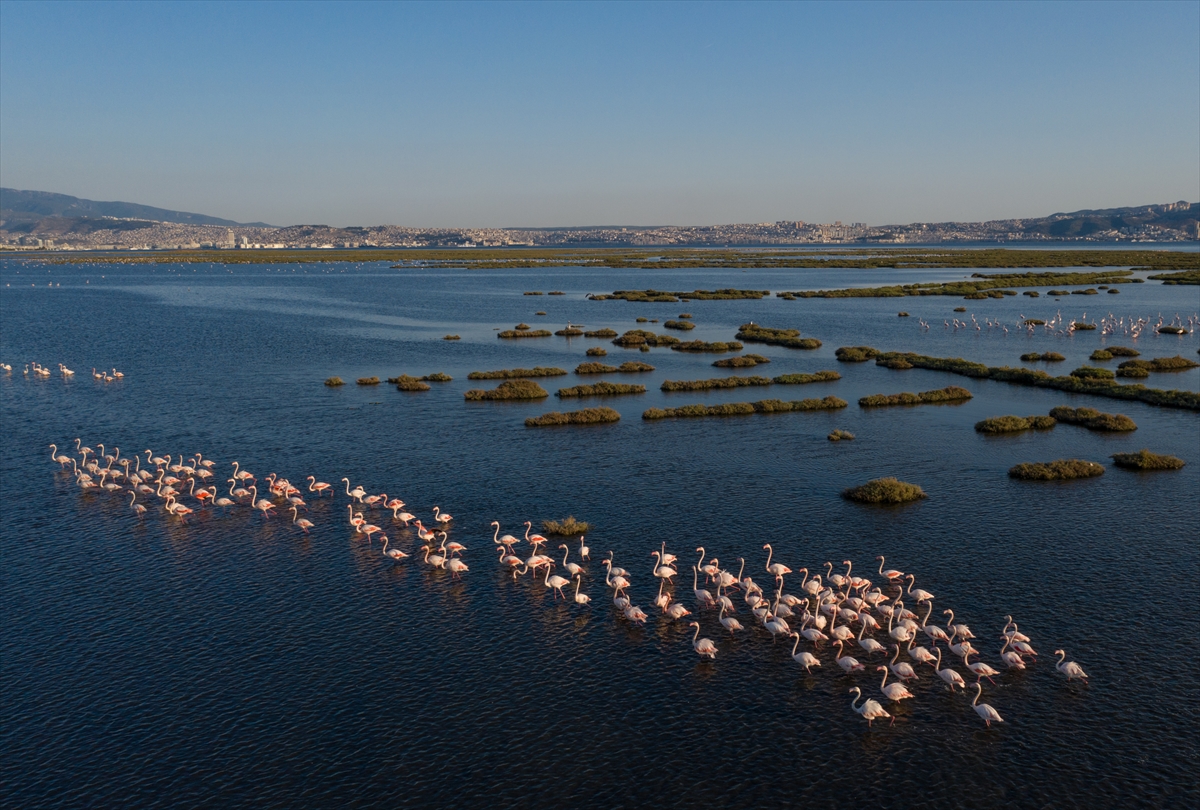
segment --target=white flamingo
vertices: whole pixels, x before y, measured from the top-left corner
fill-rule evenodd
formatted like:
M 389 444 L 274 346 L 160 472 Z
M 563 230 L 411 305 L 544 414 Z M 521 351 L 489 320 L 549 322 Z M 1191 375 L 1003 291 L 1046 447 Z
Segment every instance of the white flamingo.
M 977 681 L 975 685 L 977 693 L 975 698 L 972 703 L 972 707 L 980 718 L 984 720 L 989 729 L 992 721 L 999 722 L 1003 722 L 1003 720 L 996 710 L 991 705 L 978 703 L 981 696 L 982 690 L 981 684 Z
M 887 667 L 880 665 L 875 670 L 883 672 L 883 679 L 881 682 L 881 691 L 886 698 L 894 703 L 905 699 L 910 699 L 915 697 L 903 684 L 898 682 L 887 685 L 887 679 L 889 672 Z
M 700 626 L 698 622 L 693 621 L 688 624 L 696 628 L 693 639 L 692 645 L 697 654 L 704 657 L 715 660 L 717 653 L 717 649 L 715 644 L 710 638 L 698 638 L 700 630 Z
M 1054 651 L 1054 654 L 1061 657 L 1055 666 L 1057 670 L 1067 676 L 1068 682 L 1076 678 L 1083 680 L 1085 684 L 1088 682 L 1088 677 L 1080 665 L 1073 661 L 1065 661 L 1066 653 L 1061 649 Z
M 886 717 L 891 718 L 891 723 L 894 724 L 894 718 L 886 711 L 882 707 L 878 702 L 872 699 L 868 699 L 860 706 L 856 705 L 858 700 L 861 699 L 861 691 L 859 687 L 853 687 L 848 692 L 857 695 L 852 702 L 851 708 L 866 719 L 870 727 L 875 719 Z

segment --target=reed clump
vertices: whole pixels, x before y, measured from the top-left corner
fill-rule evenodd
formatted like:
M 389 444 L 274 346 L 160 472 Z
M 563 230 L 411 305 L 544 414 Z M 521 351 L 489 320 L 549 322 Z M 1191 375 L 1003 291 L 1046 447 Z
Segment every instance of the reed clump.
M 741 351 L 744 347 L 740 342 L 709 342 L 697 340 L 688 342 L 676 342 L 669 347 L 675 351 L 698 353 L 712 353 L 735 352 Z
M 812 338 L 801 338 L 799 329 L 782 329 L 765 327 L 752 322 L 741 325 L 735 336 L 738 340 L 784 346 L 790 348 L 810 350 L 819 348 L 822 344 L 819 340 Z
M 355 381 L 359 385 L 367 386 L 380 384 L 380 378 L 377 376 L 373 376 L 369 377 L 359 378 Z
M 553 333 L 557 336 L 572 337 L 584 335 L 584 330 L 571 326 L 566 327 Z
M 606 382 L 600 382 L 589 385 L 582 385 L 559 389 L 555 395 L 561 398 L 577 398 L 591 396 L 612 396 L 645 393 L 646 389 L 644 385 L 626 384 Z
M 686 319 L 690 319 L 694 316 L 690 313 L 682 313 L 677 317 L 681 318 Z
M 1115 373 L 1111 370 L 1088 366 L 1082 366 L 1070 372 L 1070 376 L 1086 379 L 1111 379 L 1115 378 Z
M 539 291 L 525 291 L 522 295 L 529 296 L 540 296 L 544 294 L 543 292 Z
M 878 350 L 868 346 L 853 346 L 849 347 L 841 347 L 836 350 L 835 354 L 837 361 L 850 363 L 865 362 L 880 355 Z
M 648 318 L 640 316 L 636 318 L 636 322 L 640 323 L 644 323 L 648 322 Z
M 827 439 L 832 442 L 843 441 L 850 441 L 855 439 L 855 435 L 851 432 L 839 429 L 837 429 L 827 435 Z
M 534 313 L 536 314 L 534 315 L 541 316 L 545 316 L 548 314 L 544 311 L 538 311 Z
M 1020 359 L 1024 362 L 1056 362 L 1065 361 L 1065 356 L 1056 352 L 1047 352 L 1042 354 L 1036 353 L 1028 353 L 1021 355 Z
M 616 337 L 618 333 L 614 330 L 610 328 L 601 328 L 603 329 L 589 331 L 585 331 L 584 336 L 590 338 L 609 338 Z
M 671 418 L 694 418 L 736 416 L 743 415 L 825 410 L 834 410 L 847 407 L 847 402 L 836 397 L 829 396 L 822 399 L 808 399 L 793 401 L 785 401 L 776 399 L 753 402 L 729 403 L 708 406 L 699 404 L 663 409 L 655 408 L 647 409 L 643 414 L 643 420 L 653 420 Z
M 1052 462 L 1024 463 L 1016 465 L 1008 470 L 1009 477 L 1021 480 L 1043 481 L 1052 480 L 1067 480 L 1096 477 L 1104 474 L 1105 468 L 1100 464 L 1089 461 L 1077 459 L 1061 459 Z
M 1148 370 L 1138 367 L 1128 367 L 1126 368 L 1119 368 L 1116 372 L 1116 377 L 1131 378 L 1148 378 L 1150 374 Z
M 1080 322 L 1072 324 L 1072 328 L 1076 331 L 1092 331 L 1097 329 L 1096 323 Z
M 586 362 L 578 365 L 575 369 L 575 373 L 580 375 L 589 374 L 613 373 L 618 371 L 618 367 L 598 362 Z
M 1126 415 L 1106 413 L 1090 408 L 1073 408 L 1066 406 L 1057 406 L 1050 411 L 1050 416 L 1060 422 L 1080 425 L 1092 430 L 1114 432 L 1124 432 L 1136 430 L 1138 425 Z
M 1140 356 L 1140 352 L 1137 350 L 1132 348 L 1121 346 L 1112 346 L 1107 348 L 1107 351 L 1114 356 L 1136 357 Z
M 953 309 L 954 312 L 965 312 L 967 311 L 966 307 L 960 306 Z
M 796 373 L 777 376 L 772 379 L 774 383 L 786 385 L 805 384 L 821 382 L 829 382 L 841 379 L 840 374 L 835 371 L 824 370 L 813 373 Z
M 658 335 L 652 331 L 636 329 L 627 331 L 619 337 L 612 340 L 612 344 L 625 347 L 660 346 L 673 346 L 679 343 L 679 339 L 668 335 Z
M 1050 290 L 1046 295 L 1055 296 L 1064 296 L 1070 294 L 1070 290 Z
M 528 400 L 545 398 L 549 396 L 548 392 L 536 383 L 525 379 L 505 380 L 495 389 L 486 390 L 474 389 L 468 391 L 464 394 L 464 398 L 471 401 L 490 400 Z
M 1124 361 L 1119 365 L 1119 369 L 1132 368 L 1140 368 L 1152 372 L 1164 372 L 1181 371 L 1197 367 L 1199 364 L 1181 356 L 1177 355 L 1173 357 L 1162 357 L 1149 360 L 1130 360 Z
M 452 341 L 460 340 L 461 339 L 459 335 L 450 334 L 443 336 L 443 340 Z
M 772 384 L 772 379 L 761 376 L 751 376 L 745 377 L 732 376 L 724 378 L 715 378 L 702 380 L 680 381 L 667 380 L 662 383 L 661 390 L 665 392 L 694 391 L 756 386 L 768 386 Z
M 1116 288 L 1111 288 L 1107 290 L 1108 295 L 1109 294 L 1119 294 L 1120 290 Z
M 663 325 L 665 328 L 683 331 L 688 331 L 695 328 L 695 324 L 686 320 L 679 321 L 675 320 L 667 320 Z
M 335 376 L 333 377 L 327 378 L 324 384 L 330 387 L 334 387 L 341 386 L 345 384 L 343 380 L 339 377 Z
M 566 294 L 562 291 L 551 291 L 546 294 L 553 296 L 561 296 Z
M 601 347 L 592 347 L 586 350 L 586 356 L 602 357 L 607 355 L 607 351 Z
M 898 313 L 898 317 L 909 317 L 909 313 L 905 311 L 901 311 Z
M 1057 424 L 1057 420 L 1050 416 L 1039 416 L 1021 417 L 1013 415 L 994 417 L 977 422 L 974 426 L 975 431 L 987 434 L 998 434 L 1018 432 L 1032 429 L 1037 430 L 1044 430 L 1052 428 Z
M 529 325 L 522 322 L 518 324 L 514 327 L 515 330 L 522 331 L 530 330 L 531 328 Z
M 1035 290 L 1026 290 L 1022 294 L 1029 297 L 1034 298 L 1040 297 L 1040 293 Z
M 586 522 L 576 520 L 573 516 L 569 516 L 561 521 L 549 520 L 544 520 L 542 523 L 543 530 L 548 534 L 557 535 L 565 535 L 586 534 L 590 529 L 590 524 Z
M 468 380 L 508 379 L 560 376 L 568 374 L 565 370 L 555 367 L 535 367 L 531 369 L 518 368 L 489 371 L 473 371 L 468 374 Z
M 742 290 L 727 288 L 716 290 L 696 290 L 689 292 L 670 292 L 651 289 L 643 290 L 619 290 L 607 295 L 597 294 L 587 296 L 592 300 L 611 300 L 615 299 L 638 302 L 672 302 L 696 300 L 723 300 L 760 299 L 769 295 L 770 290 Z
M 423 381 L 438 382 L 450 382 L 454 378 L 444 373 L 439 372 L 420 377 L 419 379 Z
M 902 357 L 889 357 L 876 360 L 876 365 L 895 370 L 905 370 L 913 368 L 912 364 Z
M 537 417 L 530 417 L 525 420 L 526 427 L 533 427 L 596 424 L 616 422 L 620 420 L 620 414 L 614 409 L 604 407 L 600 408 L 590 408 L 567 412 L 550 412 Z
M 945 388 L 927 391 L 916 394 L 906 392 L 890 395 L 879 394 L 860 398 L 858 403 L 862 407 L 882 407 L 902 405 L 928 404 L 969 400 L 974 396 L 967 389 L 956 386 L 949 386 Z
M 501 339 L 529 338 L 546 337 L 553 336 L 549 330 L 534 330 L 527 326 L 523 329 L 505 330 L 497 333 L 497 337 Z
M 1178 470 L 1185 466 L 1185 462 L 1176 456 L 1156 454 L 1151 452 L 1147 449 L 1143 449 L 1135 453 L 1118 453 L 1111 456 L 1116 466 L 1126 469 L 1146 471 Z
M 431 386 L 427 383 L 418 378 L 407 375 L 402 375 L 389 379 L 389 382 L 396 384 L 397 389 L 401 391 L 409 391 L 414 392 L 427 391 L 431 390 Z
M 656 370 L 652 365 L 638 361 L 628 361 L 622 363 L 618 368 L 619 372 L 625 373 L 648 372 Z
M 894 477 L 887 477 L 871 480 L 860 486 L 843 490 L 841 494 L 843 498 L 860 503 L 883 504 L 898 504 L 911 502 L 923 499 L 928 497 L 920 486 L 901 481 Z
M 753 367 L 760 364 L 771 363 L 769 359 L 761 355 L 755 354 L 747 354 L 717 360 L 712 363 L 713 367 L 728 368 L 732 368 Z
M 1089 295 L 1094 295 L 1098 294 L 1098 290 L 1094 288 L 1088 288 L 1081 290 L 1072 290 L 1070 294 Z
M 1113 359 L 1114 355 L 1110 352 L 1104 349 L 1097 349 L 1089 356 L 1089 360 L 1094 361 L 1105 361 Z

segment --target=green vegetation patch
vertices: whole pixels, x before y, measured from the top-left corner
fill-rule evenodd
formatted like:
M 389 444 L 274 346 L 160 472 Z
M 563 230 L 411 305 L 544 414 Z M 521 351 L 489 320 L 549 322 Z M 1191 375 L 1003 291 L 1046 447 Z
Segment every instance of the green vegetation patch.
M 536 383 L 525 379 L 503 381 L 496 389 L 487 390 L 473 389 L 466 392 L 464 398 L 471 401 L 488 400 L 529 400 L 549 397 L 548 392 Z
M 833 410 L 847 407 L 847 402 L 836 397 L 830 396 L 822 399 L 807 399 L 789 402 L 776 399 L 755 402 L 729 403 L 708 406 L 700 404 L 664 409 L 652 408 L 645 411 L 642 418 L 646 420 L 673 418 L 694 418 L 731 416 L 806 411 Z
M 1070 294 L 1090 295 L 1094 295 L 1098 294 L 1098 290 L 1094 288 L 1089 288 L 1081 290 L 1072 290 Z
M 1199 364 L 1181 356 L 1177 355 L 1173 357 L 1162 357 L 1149 360 L 1130 360 L 1124 361 L 1119 365 L 1119 369 L 1137 368 L 1152 372 L 1166 372 L 1181 371 L 1197 367 Z
M 619 290 L 607 295 L 600 294 L 588 295 L 590 300 L 622 300 L 638 302 L 677 302 L 681 300 L 725 300 L 760 299 L 769 295 L 770 290 L 741 290 L 729 288 L 716 290 L 695 290 L 691 292 L 669 292 L 650 289 L 644 290 Z
M 522 295 L 529 296 L 540 296 L 544 294 L 543 292 L 539 291 L 525 291 Z
M 439 372 L 420 377 L 419 379 L 423 381 L 440 382 L 450 382 L 454 378 L 444 373 Z
M 861 407 L 884 407 L 900 405 L 932 404 L 937 403 L 969 400 L 974 396 L 967 389 L 956 386 L 950 386 L 945 388 L 922 392 L 917 394 L 906 392 L 890 395 L 879 394 L 860 398 L 858 402 Z
M 522 330 L 505 330 L 497 333 L 497 337 L 501 339 L 528 338 L 549 337 L 553 334 L 548 330 L 533 330 L 527 327 Z
M 1100 464 L 1090 461 L 1075 459 L 1061 459 L 1052 462 L 1024 463 L 1016 465 L 1008 470 L 1009 477 L 1021 480 L 1045 481 L 1050 480 L 1066 480 L 1096 477 L 1104 474 L 1105 468 Z
M 635 329 L 626 331 L 627 332 L 611 341 L 615 345 L 626 347 L 659 346 L 673 346 L 679 343 L 679 339 L 668 335 L 659 335 L 647 330 Z
M 1040 293 L 1035 290 L 1026 290 L 1021 294 L 1028 296 L 1032 298 L 1036 298 L 1040 297 Z
M 975 300 L 1017 295 L 1016 291 L 1008 288 L 1015 286 L 1041 286 L 1139 283 L 1130 270 L 1107 270 L 1092 272 L 1072 272 L 1054 271 L 1037 273 L 973 274 L 971 281 L 931 282 L 875 287 L 777 293 L 781 298 L 785 295 L 795 298 L 869 298 L 919 296 L 962 296 L 967 299 Z M 1097 294 L 1095 289 L 1086 294 Z
M 576 327 L 569 326 L 563 329 L 557 330 L 554 334 L 557 336 L 572 337 L 584 335 L 584 330 Z
M 584 336 L 590 338 L 612 338 L 618 335 L 616 331 L 610 328 L 601 328 L 603 329 L 589 331 L 585 331 Z
M 827 439 L 832 442 L 843 441 L 851 441 L 855 439 L 855 435 L 851 432 L 839 429 L 837 429 L 827 435 Z
M 1090 408 L 1073 408 L 1066 406 L 1057 406 L 1050 411 L 1050 416 L 1059 421 L 1083 426 L 1091 430 L 1115 432 L 1123 432 L 1136 430 L 1137 426 L 1134 421 L 1125 415 L 1106 413 Z
M 591 396 L 610 396 L 645 393 L 646 389 L 644 385 L 627 384 L 600 382 L 589 385 L 582 385 L 559 389 L 555 395 L 561 398 L 575 398 Z
M 675 351 L 702 353 L 707 352 L 711 353 L 732 352 L 740 351 L 745 347 L 739 342 L 709 342 L 698 340 L 686 342 L 679 342 L 672 344 L 670 348 Z
M 534 315 L 541 316 L 545 316 L 548 314 L 544 311 L 538 311 L 534 313 L 536 314 Z
M 853 346 L 851 347 L 841 347 L 836 350 L 835 355 L 838 361 L 850 363 L 853 362 L 864 362 L 880 355 L 878 350 L 868 346 Z
M 826 370 L 813 373 L 796 373 L 777 376 L 772 379 L 774 383 L 786 385 L 803 384 L 822 382 L 829 382 L 841 379 L 840 374 L 835 371 L 830 371 Z
M 1185 462 L 1176 456 L 1155 454 L 1146 449 L 1134 453 L 1118 453 L 1111 456 L 1116 466 L 1121 468 L 1145 471 L 1177 470 L 1185 466 Z
M 607 352 L 604 348 L 600 347 L 592 347 L 586 350 L 586 356 L 596 356 L 600 357 L 607 356 Z
M 369 377 L 359 378 L 355 381 L 359 385 L 367 386 L 380 384 L 380 378 L 377 376 L 373 376 Z
M 598 362 L 586 362 L 578 365 L 575 370 L 575 374 L 597 374 L 618 372 L 618 367 Z
M 1118 356 L 1135 357 L 1140 356 L 1140 352 L 1132 348 L 1121 346 L 1112 346 L 1105 349 L 1114 357 Z
M 443 336 L 443 340 L 452 341 L 456 341 L 461 339 L 459 335 L 450 334 Z
M 1062 354 L 1055 352 L 1047 352 L 1042 354 L 1036 353 L 1029 353 L 1021 355 L 1020 359 L 1025 362 L 1060 362 L 1066 359 Z
M 1057 423 L 1056 419 L 1050 416 L 1039 416 L 1021 417 L 1013 415 L 994 417 L 977 422 L 974 426 L 975 431 L 987 434 L 998 434 L 1018 432 L 1032 429 L 1037 430 L 1044 430 L 1053 428 Z
M 1149 279 L 1158 280 L 1162 281 L 1165 285 L 1200 285 L 1200 270 L 1193 269 L 1179 272 L 1167 273 L 1162 273 L 1148 276 Z
M 688 331 L 695 328 L 695 324 L 689 321 L 668 320 L 662 325 L 666 328 L 684 331 Z
M 1094 323 L 1082 322 L 1072 323 L 1072 328 L 1076 331 L 1093 331 L 1097 329 L 1097 325 Z
M 741 324 L 735 337 L 739 340 L 782 346 L 799 349 L 815 349 L 821 346 L 821 341 L 813 338 L 801 338 L 799 329 L 781 329 L 765 327 L 752 323 Z
M 1116 372 L 1116 377 L 1131 378 L 1136 378 L 1138 379 L 1150 377 L 1150 373 L 1147 369 L 1139 367 L 1127 367 L 1125 368 L 1119 368 Z
M 518 368 L 490 371 L 473 371 L 468 374 L 468 380 L 508 379 L 560 376 L 568 374 L 565 370 L 554 367 L 535 367 L 531 369 Z
M 646 363 L 637 361 L 628 361 L 623 363 L 618 367 L 618 371 L 624 373 L 648 372 L 656 370 L 654 366 Z
M 728 368 L 732 368 L 753 367 L 760 364 L 770 363 L 771 361 L 763 355 L 751 354 L 741 355 L 717 360 L 712 363 L 713 367 Z
M 1108 295 L 1109 294 L 1119 294 L 1120 290 L 1116 288 L 1111 288 L 1107 290 Z
M 889 358 L 877 359 L 876 365 L 895 370 L 906 370 L 915 367 L 902 357 L 887 357 Z
M 702 380 L 682 381 L 667 380 L 662 383 L 661 390 L 667 392 L 691 391 L 721 389 L 754 386 L 767 386 L 772 384 L 772 379 L 761 376 L 751 376 L 745 377 L 731 376 L 724 378 L 715 378 Z
M 339 377 L 335 376 L 333 377 L 327 378 L 324 384 L 327 386 L 334 387 L 341 386 L 345 384 L 343 380 Z
M 1082 366 L 1070 372 L 1070 376 L 1086 379 L 1114 379 L 1115 373 L 1111 370 L 1088 366 Z
M 1109 351 L 1102 349 L 1097 349 L 1089 356 L 1089 360 L 1094 361 L 1105 361 L 1113 359 L 1114 355 Z
M 590 408 L 566 412 L 550 412 L 537 417 L 530 417 L 525 420 L 526 427 L 533 427 L 596 424 L 616 422 L 620 420 L 620 415 L 616 410 L 605 407 L 599 408 Z
M 431 390 L 431 386 L 425 382 L 418 378 L 407 375 L 402 375 L 389 379 L 389 382 L 396 384 L 397 389 L 401 391 L 419 392 Z
M 546 294 L 553 296 L 562 296 L 566 294 L 562 291 L 551 291 Z
M 586 522 L 576 520 L 573 516 L 569 516 L 561 521 L 549 520 L 544 520 L 542 523 L 543 531 L 550 535 L 565 535 L 586 534 L 590 529 L 590 525 Z
M 926 494 L 920 486 L 900 481 L 893 476 L 871 480 L 860 486 L 843 490 L 841 494 L 843 498 L 860 503 L 883 504 L 898 504 L 911 502 L 927 498 Z

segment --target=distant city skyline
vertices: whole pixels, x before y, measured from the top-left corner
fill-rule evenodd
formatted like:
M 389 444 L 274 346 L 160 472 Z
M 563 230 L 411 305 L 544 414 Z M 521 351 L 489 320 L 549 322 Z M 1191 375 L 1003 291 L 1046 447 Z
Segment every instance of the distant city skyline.
M 120 200 L 243 221 L 450 228 L 684 225 L 797 221 L 885 224 L 988 220 L 1197 199 L 1200 190 L 1200 3 L 509 4 L 243 3 L 37 3 L 5 0 L 0 43 L 0 184 L 101 200 Z

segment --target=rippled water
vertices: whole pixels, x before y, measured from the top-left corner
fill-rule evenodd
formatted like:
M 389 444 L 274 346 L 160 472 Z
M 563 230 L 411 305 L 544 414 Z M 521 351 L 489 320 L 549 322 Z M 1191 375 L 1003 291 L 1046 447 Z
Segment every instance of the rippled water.
M 245 267 L 41 267 L 9 260 L 0 266 L 0 358 L 16 370 L 0 380 L 2 608 L 0 761 L 6 806 L 254 805 L 777 806 L 805 803 L 904 806 L 1195 806 L 1200 801 L 1195 658 L 1200 423 L 1194 413 L 924 372 L 836 363 L 833 349 L 850 343 L 1012 365 L 1024 351 L 1061 351 L 1063 374 L 1107 342 L 1135 345 L 1146 357 L 1196 353 L 1199 337 L 1026 336 L 1010 329 L 1017 317 L 1194 314 L 1200 290 L 1151 283 L 1121 286 L 1121 295 L 962 302 L 954 298 L 646 303 L 584 301 L 584 294 L 632 287 L 793 289 L 958 278 L 970 271 L 609 272 L 563 268 L 519 272 L 399 271 L 380 265 Z M 1003 616 L 1014 614 L 1042 659 L 983 691 L 1006 721 L 987 730 L 962 694 L 948 695 L 926 666 L 892 727 L 869 728 L 849 707 L 851 685 L 877 697 L 879 674 L 842 675 L 825 649 L 822 669 L 807 675 L 758 627 L 731 640 L 707 612 L 699 620 L 720 651 L 714 663 L 697 659 L 686 626 L 654 611 L 650 551 L 665 541 L 686 572 L 699 544 L 735 570 L 739 556 L 764 584 L 765 542 L 793 569 L 850 559 L 860 573 L 881 553 L 927 589 L 975 630 L 984 660 L 996 667 Z M 156 510 L 139 522 L 123 498 L 84 493 L 50 461 L 49 442 L 72 446 L 74 436 L 135 452 L 206 454 L 226 469 L 233 458 L 255 473 L 351 481 L 404 498 L 420 517 L 438 505 L 453 513 L 471 571 L 459 582 L 412 559 L 395 566 L 345 524 L 346 495 L 311 502 L 312 535 L 243 509 L 198 512 L 186 526 Z M 518 323 L 634 329 L 636 316 L 662 319 L 694 313 L 692 338 L 729 339 L 742 321 L 797 328 L 825 342 L 817 352 L 748 345 L 774 362 L 747 374 L 838 369 L 838 383 L 687 394 L 658 392 L 661 380 L 726 376 L 710 355 L 625 351 L 597 339 L 497 341 L 494 330 Z M 624 416 L 618 425 L 527 431 L 525 416 L 599 402 L 464 403 L 469 370 L 577 364 L 592 345 L 608 347 L 606 362 L 648 360 L 658 371 L 618 378 L 648 384 L 648 394 L 605 401 Z M 490 520 L 509 530 L 570 514 L 591 522 L 590 607 L 556 601 L 540 582 L 510 579 L 493 560 Z M 970 428 L 987 415 L 1043 413 L 1063 403 L 1129 414 L 1140 430 L 1111 436 L 1063 424 L 1048 432 L 988 439 Z M 643 423 L 645 407 L 832 395 L 852 402 L 845 411 Z M 901 509 L 865 508 L 838 498 L 841 488 L 889 474 L 923 485 L 930 499 Z M 1033 485 L 1006 478 L 1012 463 L 1067 457 L 1107 462 L 1102 479 Z M 615 614 L 597 561 L 609 548 L 634 575 L 633 599 L 652 616 L 641 628 Z M 861 410 L 858 396 L 953 386 L 975 392 L 967 404 Z M 425 394 L 322 384 L 324 378 L 440 372 L 455 378 Z M 1137 475 L 1111 467 L 1109 454 L 1145 447 L 1185 458 L 1182 472 Z M 1011 331 L 947 331 L 941 324 L 964 302 L 975 316 L 1004 319 Z M 1091 685 L 1066 684 L 1049 653 L 1061 646 L 1090 673 Z M 72 382 L 24 378 L 27 360 L 76 369 Z M 1152 375 L 1147 384 L 1200 391 L 1200 371 Z M 91 367 L 119 367 L 127 377 L 109 385 L 90 379 Z M 856 442 L 828 443 L 833 427 L 855 432 Z M 522 291 L 554 289 L 564 297 L 524 297 Z M 573 375 L 543 382 L 551 390 L 580 380 Z

